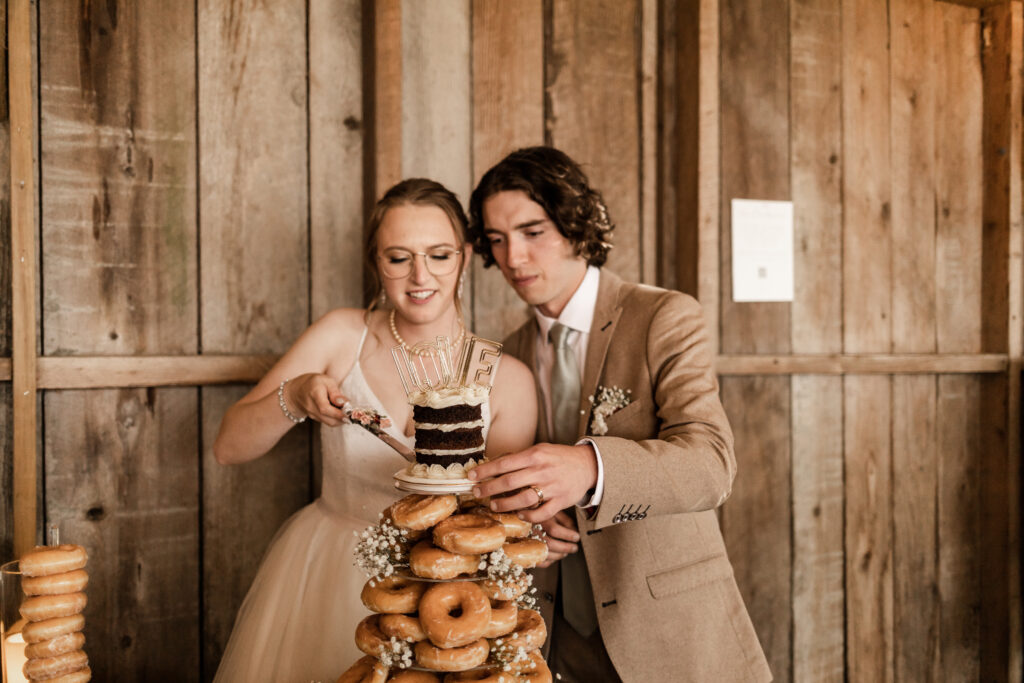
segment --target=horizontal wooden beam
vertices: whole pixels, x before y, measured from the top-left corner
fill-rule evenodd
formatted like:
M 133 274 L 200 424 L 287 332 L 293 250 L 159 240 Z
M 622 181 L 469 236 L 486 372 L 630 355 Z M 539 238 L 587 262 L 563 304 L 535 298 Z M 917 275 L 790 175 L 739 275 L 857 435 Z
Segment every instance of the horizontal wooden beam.
M 196 356 L 90 356 L 39 357 L 38 362 L 38 389 L 83 389 L 155 386 L 193 386 L 232 383 L 249 383 L 258 381 L 278 358 L 273 355 L 200 355 Z M 866 374 L 987 374 L 1007 372 L 1010 358 L 1004 354 L 901 354 L 837 355 L 727 355 L 718 357 L 715 369 L 722 376 L 815 374 L 824 375 Z M 0 381 L 11 381 L 11 359 L 0 357 Z
M 257 382 L 278 358 L 273 355 L 201 355 L 194 356 L 42 357 L 38 359 L 38 388 L 43 389 L 79 389 L 166 386 L 189 386 Z
M 716 368 L 719 375 L 778 375 L 801 374 L 837 375 L 856 374 L 981 374 L 1006 372 L 1010 360 L 1006 354 L 869 354 L 845 355 L 835 354 L 831 355 L 735 355 L 721 356 L 717 359 Z

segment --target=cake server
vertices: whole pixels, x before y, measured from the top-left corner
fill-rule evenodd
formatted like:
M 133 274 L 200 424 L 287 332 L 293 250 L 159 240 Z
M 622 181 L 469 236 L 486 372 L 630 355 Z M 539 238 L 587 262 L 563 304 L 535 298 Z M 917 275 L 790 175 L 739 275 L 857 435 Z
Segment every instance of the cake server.
M 396 438 L 386 432 L 385 428 L 390 424 L 390 419 L 371 408 L 364 408 L 352 406 L 351 402 L 345 402 L 344 404 L 335 406 L 344 412 L 347 420 L 351 423 L 362 427 L 389 446 L 409 462 L 415 462 L 415 454 L 413 450 Z

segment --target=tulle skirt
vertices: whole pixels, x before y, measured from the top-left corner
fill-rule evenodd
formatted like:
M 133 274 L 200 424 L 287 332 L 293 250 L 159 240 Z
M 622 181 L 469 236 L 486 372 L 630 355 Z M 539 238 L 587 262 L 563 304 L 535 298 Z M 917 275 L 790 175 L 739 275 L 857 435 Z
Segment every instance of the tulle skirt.
M 295 513 L 280 529 L 271 544 L 236 618 L 236 622 L 215 678 L 215 683 L 309 683 L 313 681 L 333 682 L 363 654 L 355 647 L 354 636 L 356 626 L 369 612 L 360 601 L 360 593 L 367 577 L 354 565 L 353 549 L 357 541 L 354 532 L 363 530 L 369 523 L 330 512 L 324 503 L 317 501 Z

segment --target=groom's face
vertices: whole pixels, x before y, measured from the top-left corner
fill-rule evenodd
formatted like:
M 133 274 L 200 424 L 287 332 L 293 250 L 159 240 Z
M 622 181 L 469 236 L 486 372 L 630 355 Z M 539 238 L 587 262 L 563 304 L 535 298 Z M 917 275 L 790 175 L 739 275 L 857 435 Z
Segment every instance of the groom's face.
M 485 232 L 490 242 L 492 253 L 503 275 L 519 296 L 529 304 L 536 306 L 545 316 L 557 317 L 578 287 L 586 272 L 586 261 L 574 252 L 573 244 L 560 233 L 542 206 L 532 200 L 521 190 L 498 192 L 483 201 L 482 212 Z

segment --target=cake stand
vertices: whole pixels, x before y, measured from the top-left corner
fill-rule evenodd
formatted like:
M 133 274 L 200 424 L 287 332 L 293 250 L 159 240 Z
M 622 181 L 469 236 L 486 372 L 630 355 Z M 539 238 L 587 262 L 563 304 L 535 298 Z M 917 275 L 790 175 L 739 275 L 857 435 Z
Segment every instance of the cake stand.
M 440 495 L 462 493 L 470 493 L 476 482 L 465 478 L 455 479 L 431 479 L 418 477 L 408 474 L 404 468 L 393 474 L 395 488 L 399 490 L 414 493 L 430 495 Z

